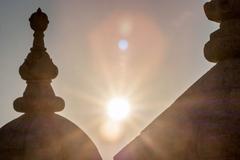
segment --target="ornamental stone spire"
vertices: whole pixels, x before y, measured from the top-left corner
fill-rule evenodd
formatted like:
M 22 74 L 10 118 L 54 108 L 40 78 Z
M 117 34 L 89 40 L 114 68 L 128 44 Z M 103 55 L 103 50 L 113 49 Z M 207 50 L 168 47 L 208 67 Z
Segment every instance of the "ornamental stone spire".
M 26 80 L 27 86 L 23 96 L 19 98 L 14 101 L 14 109 L 19 112 L 23 112 L 27 113 L 32 112 L 55 112 L 63 110 L 64 106 L 64 101 L 61 97 L 56 97 L 54 92 L 50 84 L 52 79 L 56 77 L 58 73 L 58 69 L 53 63 L 51 59 L 46 50 L 44 43 L 44 32 L 47 28 L 49 22 L 46 14 L 42 12 L 40 8 L 36 11 L 38 12 L 33 13 L 29 20 L 31 28 L 34 30 L 34 37 L 33 46 L 25 61 L 22 65 L 19 70 L 20 76 L 21 74 L 22 79 Z
M 16 111 L 23 112 L 23 114 L 0 128 L 0 160 L 102 160 L 101 156 L 98 151 L 95 145 L 87 135 L 76 125 L 67 119 L 53 112 L 61 111 L 64 107 L 64 100 L 56 96 L 50 84 L 52 79 L 56 77 L 58 73 L 58 69 L 53 63 L 46 50 L 44 43 L 44 32 L 47 28 L 49 22 L 47 15 L 39 9 L 29 18 L 31 27 L 34 31 L 34 36 L 33 47 L 19 70 L 21 76 L 27 83 L 26 89 L 22 97 L 18 98 L 14 101 L 14 107 Z
M 211 34 L 210 39 L 210 40 L 205 46 L 204 52 L 205 54 L 206 59 L 210 61 L 211 62 L 218 62 L 227 59 L 236 57 L 240 57 L 240 5 L 240 1 L 238 0 L 213 0 L 211 1 L 206 3 L 204 6 L 205 13 L 209 20 L 214 21 L 220 23 L 220 29 Z

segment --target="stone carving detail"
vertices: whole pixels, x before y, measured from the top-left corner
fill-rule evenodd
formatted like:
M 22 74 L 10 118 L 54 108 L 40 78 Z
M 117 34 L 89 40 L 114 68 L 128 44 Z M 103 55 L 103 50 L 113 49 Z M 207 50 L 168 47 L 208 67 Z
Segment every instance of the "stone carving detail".
M 240 5 L 240 1 L 238 0 L 212 0 L 211 2 L 207 2 L 204 7 L 207 17 L 211 20 L 217 22 L 221 22 L 225 20 L 240 18 L 240 11 L 239 9 Z
M 52 79 L 56 77 L 58 73 L 58 69 L 53 63 L 50 57 L 46 51 L 44 44 L 44 32 L 47 28 L 49 22 L 46 14 L 42 12 L 40 8 L 29 18 L 31 28 L 35 31 L 34 36 L 33 46 L 25 61 L 20 68 L 19 72 L 22 78 L 27 81 L 27 86 L 23 96 L 19 98 L 14 101 L 14 107 L 16 111 L 21 112 L 50 112 L 61 111 L 64 107 L 64 100 L 59 97 L 56 97 L 54 92 L 50 84 Z
M 212 62 L 218 62 L 227 59 L 236 57 L 240 57 L 240 47 L 239 49 L 240 43 L 240 9 L 239 11 L 240 5 L 240 1 L 238 0 L 213 0 L 211 1 L 206 3 L 204 7 L 205 12 L 208 19 L 220 23 L 220 29 L 211 34 L 210 39 L 210 40 L 205 46 L 204 51 L 206 59 Z

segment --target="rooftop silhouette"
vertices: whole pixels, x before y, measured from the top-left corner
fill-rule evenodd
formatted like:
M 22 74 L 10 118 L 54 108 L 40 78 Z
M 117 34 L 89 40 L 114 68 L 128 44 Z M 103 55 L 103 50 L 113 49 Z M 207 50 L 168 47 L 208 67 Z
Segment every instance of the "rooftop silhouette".
M 204 160 L 208 159 L 215 160 L 236 160 L 240 159 L 240 121 L 239 117 L 240 113 L 240 83 L 239 85 L 240 77 L 240 37 L 239 33 L 240 29 L 240 9 L 240 0 L 212 0 L 204 5 L 205 12 L 210 21 L 220 22 L 220 29 L 211 34 L 209 42 L 205 45 L 204 54 L 208 61 L 217 63 L 213 68 L 204 75 L 185 92 L 165 111 L 161 114 L 148 126 L 131 142 L 114 157 L 115 160 L 144 160 L 148 159 L 153 160 Z
M 93 160 L 101 160 L 101 157 L 97 149 L 94 144 L 85 133 L 70 121 L 54 113 L 64 109 L 64 100 L 61 98 L 56 96 L 51 86 L 51 80 L 57 77 L 58 71 L 57 67 L 53 63 L 45 48 L 44 41 L 44 32 L 47 28 L 49 22 L 46 14 L 42 12 L 40 8 L 29 18 L 31 28 L 34 30 L 34 36 L 33 47 L 19 70 L 22 79 L 26 80 L 27 84 L 23 97 L 17 98 L 14 102 L 14 109 L 19 112 L 23 112 L 23 115 L 7 124 L 0 129 L 0 159 L 12 160 L 16 159 L 21 160 L 61 160 L 59 159 L 76 160 L 84 159 Z

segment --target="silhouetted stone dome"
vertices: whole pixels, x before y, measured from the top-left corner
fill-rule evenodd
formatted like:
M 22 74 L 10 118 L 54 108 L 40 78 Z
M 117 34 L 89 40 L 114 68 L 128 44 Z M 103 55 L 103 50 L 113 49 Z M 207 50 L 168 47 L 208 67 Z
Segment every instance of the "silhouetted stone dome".
M 93 143 L 85 133 L 74 124 L 70 121 L 56 114 L 43 113 L 41 114 L 25 114 L 3 126 L 0 132 L 0 159 L 9 160 L 71 160 L 100 160 L 101 158 L 98 151 Z
M 31 16 L 30 21 L 31 28 L 35 31 L 34 36 L 33 46 L 25 61 L 20 68 L 19 72 L 22 78 L 27 81 L 27 87 L 22 97 L 18 98 L 14 101 L 14 109 L 25 114 L 7 124 L 0 129 L 0 160 L 101 160 L 101 157 L 97 149 L 94 144 L 90 139 L 83 131 L 70 121 L 54 113 L 64 109 L 64 100 L 61 98 L 56 96 L 51 86 L 51 80 L 56 77 L 58 73 L 58 69 L 53 63 L 44 46 L 44 32 L 47 28 L 48 22 L 48 16 L 39 9 Z

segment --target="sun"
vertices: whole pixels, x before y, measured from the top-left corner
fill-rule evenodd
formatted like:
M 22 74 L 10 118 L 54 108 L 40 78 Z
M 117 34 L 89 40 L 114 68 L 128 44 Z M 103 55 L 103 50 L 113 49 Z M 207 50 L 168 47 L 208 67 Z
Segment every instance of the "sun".
M 130 110 L 130 106 L 128 100 L 125 98 L 120 97 L 116 97 L 111 99 L 110 99 L 107 105 L 107 114 L 109 117 L 110 118 L 115 121 L 121 121 L 125 119 L 129 116 Z

